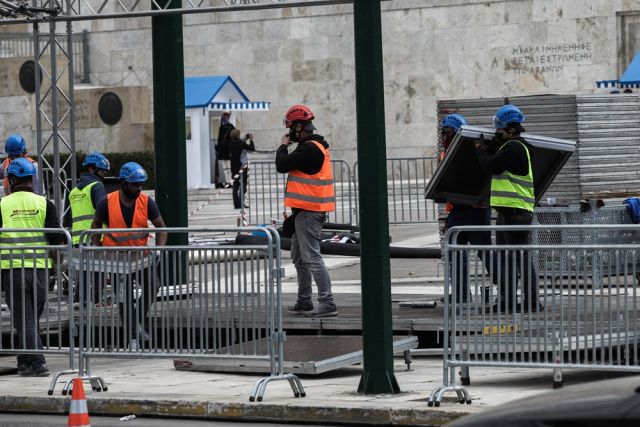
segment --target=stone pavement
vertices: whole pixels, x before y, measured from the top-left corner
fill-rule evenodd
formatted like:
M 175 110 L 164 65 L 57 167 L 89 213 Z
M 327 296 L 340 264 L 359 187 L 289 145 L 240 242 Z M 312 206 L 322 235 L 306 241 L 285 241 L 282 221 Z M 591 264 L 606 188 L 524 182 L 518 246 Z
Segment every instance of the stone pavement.
M 442 376 L 442 362 L 440 357 L 415 357 L 411 372 L 407 371 L 402 358 L 395 358 L 395 374 L 402 392 L 396 395 L 361 395 L 356 392 L 361 373 L 360 367 L 354 366 L 318 376 L 302 376 L 301 380 L 307 394 L 305 398 L 294 398 L 287 382 L 281 381 L 269 384 L 262 402 L 249 403 L 248 396 L 259 375 L 176 371 L 170 359 L 94 359 L 93 372 L 104 377 L 109 386 L 108 392 L 94 392 L 85 384 L 90 415 L 128 415 L 176 418 L 182 417 L 250 421 L 274 421 L 330 423 L 436 426 L 489 407 L 551 390 L 552 375 L 550 370 L 501 369 L 495 368 L 472 368 L 470 392 L 474 402 L 470 405 L 461 405 L 447 398 L 440 408 L 428 408 L 427 395 L 440 384 Z M 66 413 L 71 398 L 60 394 L 62 383 L 58 384 L 53 396 L 46 395 L 50 378 L 23 378 L 5 372 L 0 381 L 0 410 L 36 413 Z M 605 378 L 603 373 L 565 371 L 565 384 L 575 384 Z M 59 356 L 48 356 L 48 362 L 52 372 L 64 369 L 66 359 Z M 0 369 L 16 366 L 12 357 L 2 357 L 0 361 Z

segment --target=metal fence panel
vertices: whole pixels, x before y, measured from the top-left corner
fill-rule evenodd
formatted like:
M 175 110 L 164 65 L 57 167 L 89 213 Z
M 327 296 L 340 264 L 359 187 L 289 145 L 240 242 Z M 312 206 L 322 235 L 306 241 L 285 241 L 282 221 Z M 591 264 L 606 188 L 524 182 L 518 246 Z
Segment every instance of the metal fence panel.
M 424 198 L 424 191 L 436 167 L 436 158 L 432 156 L 412 158 L 387 158 L 387 172 L 390 178 L 387 184 L 388 206 L 389 224 L 437 222 L 438 216 L 437 204 Z M 354 198 L 356 206 L 356 215 L 358 214 L 357 201 L 359 196 L 358 189 L 358 162 L 354 166 Z
M 447 234 L 445 252 L 445 314 L 443 385 L 431 394 L 429 405 L 439 405 L 445 392 L 454 391 L 461 401 L 470 401 L 466 389 L 455 383 L 455 367 L 461 367 L 462 385 L 470 383 L 469 366 L 491 366 L 554 369 L 554 376 L 561 378 L 561 368 L 639 371 L 640 325 L 639 277 L 640 249 L 639 244 L 611 241 L 492 246 L 453 245 L 459 232 L 513 230 L 542 233 L 555 232 L 580 232 L 586 235 L 640 232 L 640 226 L 626 225 L 559 225 L 520 227 L 454 227 Z M 534 263 L 535 258 L 553 257 L 557 262 L 541 266 Z M 595 270 L 590 263 L 598 263 Z
M 278 380 L 288 380 L 297 398 L 305 393 L 297 377 L 283 372 L 284 333 L 282 329 L 280 246 L 277 232 L 269 227 L 244 228 L 164 229 L 170 233 L 253 232 L 266 236 L 267 243 L 247 245 L 222 245 L 214 243 L 203 243 L 196 246 L 128 247 L 110 247 L 80 246 L 78 262 L 81 285 L 81 300 L 87 300 L 87 305 L 80 310 L 80 364 L 84 378 L 96 389 L 106 389 L 104 379 L 90 373 L 89 360 L 96 357 L 177 357 L 231 359 L 257 359 L 270 361 L 271 371 L 269 376 L 258 381 L 251 393 L 250 400 L 261 400 L 268 382 Z M 141 232 L 149 229 L 111 230 L 117 232 L 124 231 Z M 83 233 L 82 238 L 102 231 L 94 230 Z M 63 392 L 71 386 L 68 381 Z
M 250 166 L 250 175 L 248 183 L 247 199 L 249 203 L 248 215 L 250 222 L 255 224 L 270 223 L 274 220 L 283 220 L 285 188 L 287 180 L 287 174 L 278 173 L 274 161 L 251 161 Z M 329 221 L 342 224 L 352 224 L 355 207 L 352 176 L 350 167 L 344 160 L 332 160 L 336 201 L 336 210 L 329 213 Z

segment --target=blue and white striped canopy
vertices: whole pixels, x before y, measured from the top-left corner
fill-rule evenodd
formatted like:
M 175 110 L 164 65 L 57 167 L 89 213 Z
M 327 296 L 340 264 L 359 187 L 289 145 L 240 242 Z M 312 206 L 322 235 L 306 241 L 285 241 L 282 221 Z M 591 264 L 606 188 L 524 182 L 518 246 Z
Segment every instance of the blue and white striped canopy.
M 210 109 L 216 111 L 268 111 L 270 108 L 270 102 L 260 101 L 254 102 L 224 102 L 226 103 L 212 102 L 210 105 Z

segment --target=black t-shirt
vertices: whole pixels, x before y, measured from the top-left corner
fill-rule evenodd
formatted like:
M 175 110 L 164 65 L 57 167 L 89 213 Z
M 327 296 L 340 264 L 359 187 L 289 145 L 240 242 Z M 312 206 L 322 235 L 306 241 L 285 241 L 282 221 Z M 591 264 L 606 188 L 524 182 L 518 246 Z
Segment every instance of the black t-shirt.
M 98 204 L 96 211 L 96 217 L 109 226 L 109 217 L 108 198 L 103 198 Z M 130 229 L 132 225 L 135 207 L 135 203 L 130 206 L 125 206 L 120 200 L 120 206 L 125 223 Z M 148 216 L 149 220 L 154 221 L 160 217 L 160 211 L 155 201 L 149 197 L 148 200 Z

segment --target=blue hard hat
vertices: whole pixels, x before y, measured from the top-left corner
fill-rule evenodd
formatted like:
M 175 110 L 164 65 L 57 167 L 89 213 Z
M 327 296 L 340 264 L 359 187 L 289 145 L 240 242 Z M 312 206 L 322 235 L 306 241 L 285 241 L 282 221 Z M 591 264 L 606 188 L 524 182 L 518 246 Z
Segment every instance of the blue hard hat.
M 82 167 L 86 167 L 92 165 L 99 169 L 107 171 L 110 169 L 110 164 L 107 158 L 102 154 L 98 152 L 93 152 L 86 156 L 82 164 Z
M 9 165 L 7 169 L 7 175 L 13 175 L 18 177 L 36 176 L 36 169 L 32 162 L 25 158 L 21 157 L 12 161 Z
M 525 121 L 525 117 L 519 108 L 511 104 L 507 104 L 498 109 L 495 114 L 493 118 L 493 125 L 498 129 L 502 129 L 506 128 L 509 124 L 514 123 L 522 123 Z
M 119 174 L 119 178 L 124 180 L 129 183 L 142 183 L 147 181 L 147 174 L 143 167 L 139 164 L 135 162 L 126 162 L 121 168 Z
M 6 139 L 5 146 L 5 153 L 11 156 L 15 156 L 20 155 L 26 152 L 26 144 L 24 139 L 21 134 L 16 133 L 11 135 Z
M 451 127 L 457 132 L 462 126 L 467 124 L 467 121 L 464 116 L 459 114 L 455 113 L 454 114 L 450 114 L 445 117 L 444 118 L 441 123 L 441 128 L 447 127 Z

